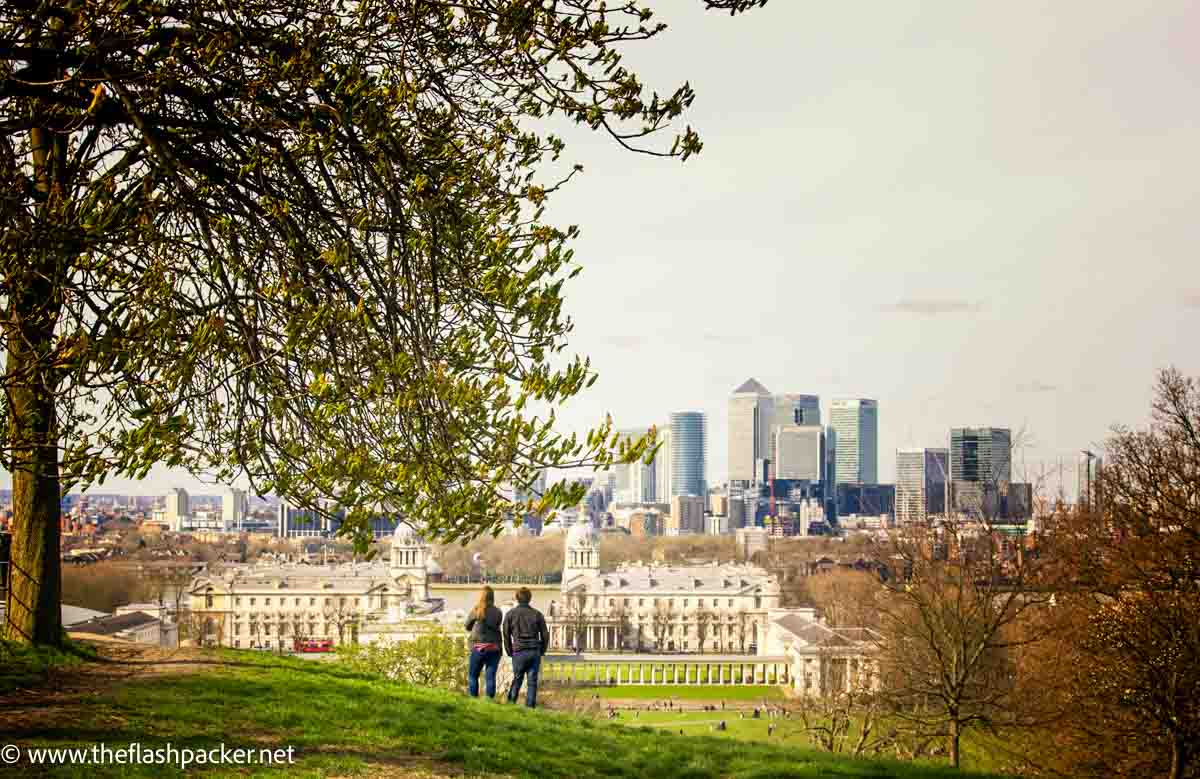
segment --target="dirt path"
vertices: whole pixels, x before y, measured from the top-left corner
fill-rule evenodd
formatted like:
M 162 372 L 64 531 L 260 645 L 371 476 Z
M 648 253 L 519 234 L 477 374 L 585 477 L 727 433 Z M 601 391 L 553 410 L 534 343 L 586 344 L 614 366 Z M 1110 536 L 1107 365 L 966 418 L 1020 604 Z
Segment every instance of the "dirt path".
M 0 695 L 0 709 L 4 714 L 0 730 L 17 732 L 37 729 L 68 721 L 100 693 L 116 685 L 132 679 L 168 674 L 184 674 L 222 662 L 213 656 L 192 648 L 167 649 L 92 636 L 74 634 L 72 638 L 95 648 L 101 659 L 71 667 L 52 669 L 47 681 L 32 688 L 14 690 Z

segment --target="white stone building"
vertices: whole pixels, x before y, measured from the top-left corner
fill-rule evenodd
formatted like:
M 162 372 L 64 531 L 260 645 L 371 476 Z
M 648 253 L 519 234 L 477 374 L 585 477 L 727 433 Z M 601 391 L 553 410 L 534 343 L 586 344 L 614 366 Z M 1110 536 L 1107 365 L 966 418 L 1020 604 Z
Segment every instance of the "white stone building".
M 390 639 L 391 634 L 409 635 L 434 626 L 443 603 L 429 594 L 429 579 L 440 572 L 424 539 L 403 522 L 394 533 L 389 561 L 335 565 L 280 564 L 231 566 L 214 574 L 204 573 L 193 580 L 189 592 L 189 632 L 202 635 L 205 643 L 241 648 L 291 649 L 296 639 L 330 639 L 336 644 Z
M 586 526 L 575 526 L 566 535 L 562 595 L 547 608 L 552 647 L 594 651 L 653 649 L 668 652 L 754 652 L 761 642 L 767 611 L 779 608 L 780 588 L 774 578 L 761 568 L 747 565 L 715 564 L 692 566 L 624 564 L 602 573 L 597 532 Z

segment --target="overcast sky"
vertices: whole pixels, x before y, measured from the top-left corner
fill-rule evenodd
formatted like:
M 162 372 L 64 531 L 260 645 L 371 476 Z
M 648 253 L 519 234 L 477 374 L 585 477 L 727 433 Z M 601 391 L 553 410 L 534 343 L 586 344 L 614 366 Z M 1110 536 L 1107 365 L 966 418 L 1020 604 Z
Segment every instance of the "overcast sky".
M 874 397 L 880 404 L 880 478 L 892 480 L 896 447 L 945 445 L 950 426 L 994 425 L 1029 431 L 1028 463 L 1070 461 L 1079 448 L 1101 440 L 1110 425 L 1144 423 L 1156 370 L 1171 365 L 1200 376 L 1200 263 L 1200 146 L 1200 4 L 1190 1 L 1097 3 L 1072 0 L 980 4 L 959 2 L 815 3 L 781 0 L 738 18 L 703 11 L 700 0 L 662 0 L 655 5 L 672 30 L 626 54 L 647 85 L 664 93 L 688 79 L 698 93 L 688 121 L 702 133 L 704 152 L 686 164 L 625 153 L 600 136 L 569 132 L 567 158 L 585 165 L 585 174 L 552 201 L 549 214 L 557 223 L 580 223 L 583 233 L 574 249 L 585 271 L 565 289 L 576 326 L 572 346 L 599 368 L 599 382 L 559 413 L 566 429 L 583 430 L 611 411 L 619 428 L 664 421 L 671 410 L 698 408 L 708 412 L 710 484 L 725 479 L 727 455 L 727 397 L 733 388 L 752 375 L 773 391 L 839 395 Z M 144 491 L 187 480 L 159 472 Z

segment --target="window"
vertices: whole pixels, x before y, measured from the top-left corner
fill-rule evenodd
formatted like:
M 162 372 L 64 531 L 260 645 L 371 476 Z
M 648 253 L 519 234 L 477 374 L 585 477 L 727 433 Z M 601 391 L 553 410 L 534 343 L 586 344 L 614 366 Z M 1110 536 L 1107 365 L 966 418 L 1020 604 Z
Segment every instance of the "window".
M 682 603 L 683 607 L 687 607 L 689 604 L 689 599 L 684 598 Z
M 659 600 L 658 598 L 654 598 L 653 601 L 653 605 L 656 606 L 659 604 Z
M 624 598 L 624 605 L 628 606 L 629 604 L 630 606 L 630 598 Z
M 615 599 L 610 598 L 608 602 L 608 606 L 610 607 L 614 607 L 615 605 Z
M 346 599 L 343 595 L 342 597 L 339 597 L 338 601 L 339 605 L 345 605 L 346 603 Z
M 205 602 L 206 608 L 213 608 L 214 602 L 213 589 L 210 587 L 205 590 Z
M 731 608 L 734 606 L 734 602 L 732 598 L 728 600 L 728 607 Z
M 298 597 L 297 596 L 294 600 L 294 605 L 296 606 L 300 606 L 302 600 Z
M 252 606 L 256 605 L 256 598 L 251 597 L 249 600 L 249 605 Z
M 264 600 L 264 605 L 266 606 L 270 606 L 271 604 L 271 598 L 267 596 Z
M 235 606 L 241 606 L 242 601 L 241 597 L 237 597 L 236 599 L 235 597 Z
M 705 604 L 703 599 L 698 599 L 698 607 L 703 608 Z
M 314 597 L 310 597 L 309 600 L 309 605 L 313 607 L 316 603 L 316 598 Z

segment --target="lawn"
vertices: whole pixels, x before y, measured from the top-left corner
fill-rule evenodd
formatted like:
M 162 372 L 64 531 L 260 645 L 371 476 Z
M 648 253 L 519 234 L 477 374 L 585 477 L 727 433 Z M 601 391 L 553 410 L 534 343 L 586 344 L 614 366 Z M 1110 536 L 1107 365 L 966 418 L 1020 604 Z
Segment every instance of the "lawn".
M 227 651 L 192 664 L 188 672 L 142 677 L 102 691 L 55 722 L 42 719 L 18 732 L 9 728 L 3 740 L 25 747 L 85 746 L 103 742 L 114 749 L 135 742 L 150 750 L 171 743 L 177 748 L 294 747 L 297 762 L 289 767 L 205 768 L 206 775 L 341 776 L 393 774 L 429 776 L 468 775 L 475 776 L 682 779 L 817 777 L 889 777 L 907 779 L 966 776 L 941 766 L 853 760 L 790 746 L 713 736 L 702 722 L 684 724 L 685 736 L 665 720 L 636 727 L 472 699 L 453 693 L 408 687 L 351 673 L 339 665 Z M 153 776 L 181 774 L 161 765 L 122 766 L 110 765 L 40 767 L 36 773 L 54 776 Z
M 622 685 L 587 688 L 589 692 L 594 692 L 604 699 L 666 700 L 671 699 L 718 703 L 722 701 L 752 702 L 765 700 L 781 700 L 784 696 L 780 687 L 760 685 L 756 686 L 682 685 Z
M 0 694 L 17 688 L 33 686 L 46 681 L 51 669 L 72 667 L 97 656 L 95 652 L 89 645 L 70 641 L 66 642 L 63 648 L 31 647 L 0 639 Z

